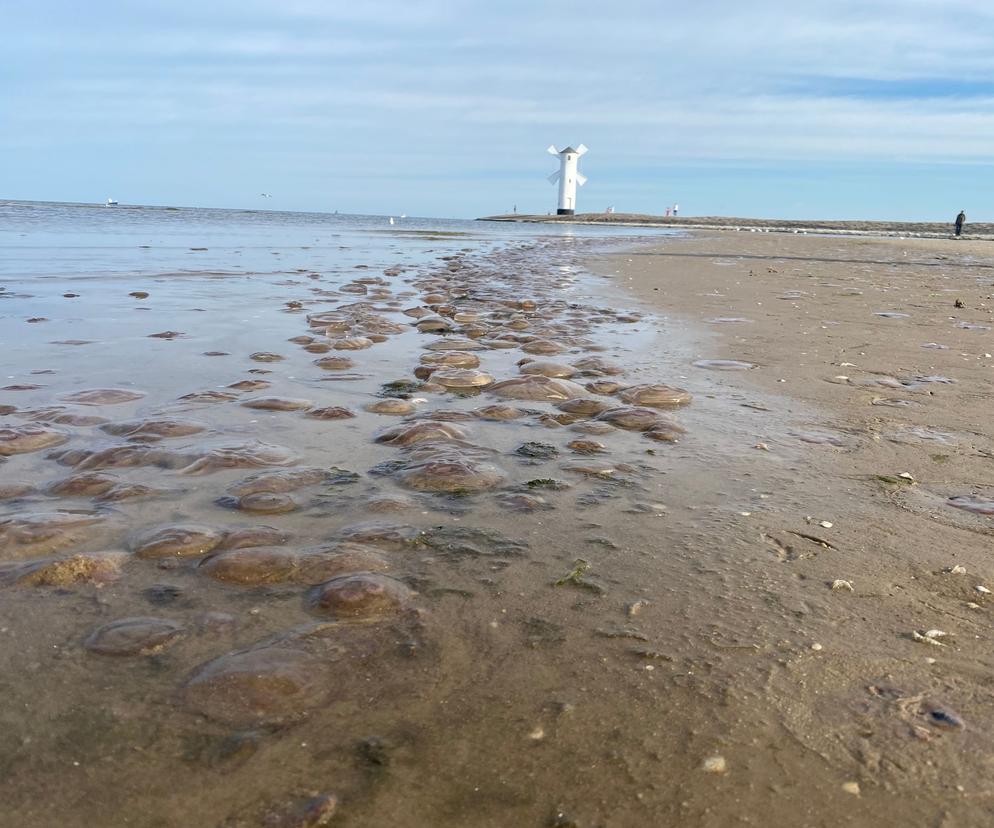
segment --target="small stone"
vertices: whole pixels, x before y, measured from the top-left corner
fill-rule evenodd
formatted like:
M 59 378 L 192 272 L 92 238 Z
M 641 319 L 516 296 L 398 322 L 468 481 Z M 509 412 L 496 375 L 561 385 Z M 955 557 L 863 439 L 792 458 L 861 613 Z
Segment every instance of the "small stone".
M 833 523 L 828 521 L 824 520 L 820 521 L 818 525 L 824 528 L 831 528 L 833 527 Z
M 841 787 L 843 791 L 847 793 L 855 796 L 859 796 L 861 792 L 858 782 L 852 781 L 844 783 Z
M 724 774 L 727 770 L 727 763 L 723 756 L 717 755 L 706 758 L 703 762 L 701 767 L 705 772 L 715 774 Z
M 991 590 L 981 585 L 975 586 L 975 591 L 981 594 L 990 594 Z
M 817 652 L 822 650 L 824 646 L 819 643 L 815 643 L 811 644 L 810 649 Z
M 835 591 L 845 591 L 854 592 L 854 585 L 849 581 L 841 579 L 835 579 L 831 585 L 831 589 Z

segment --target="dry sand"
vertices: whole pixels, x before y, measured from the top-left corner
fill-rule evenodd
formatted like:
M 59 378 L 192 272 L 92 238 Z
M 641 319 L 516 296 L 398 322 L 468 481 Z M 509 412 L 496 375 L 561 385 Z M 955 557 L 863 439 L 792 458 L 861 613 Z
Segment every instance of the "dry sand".
M 727 598 L 704 587 L 699 596 L 728 640 L 757 648 L 738 651 L 739 671 L 726 685 L 720 704 L 738 711 L 720 750 L 747 791 L 734 805 L 716 798 L 710 824 L 821 825 L 989 825 L 994 809 L 989 773 L 994 753 L 990 601 L 986 589 L 994 589 L 991 541 L 994 530 L 994 423 L 991 408 L 994 374 L 994 249 L 984 242 L 864 239 L 709 233 L 604 263 L 641 301 L 715 332 L 699 346 L 699 357 L 754 362 L 756 369 L 726 374 L 725 398 L 742 402 L 733 417 L 745 429 L 739 447 L 756 453 L 750 476 L 765 499 L 728 520 L 740 524 L 730 535 L 748 540 L 740 549 L 700 549 L 699 566 L 749 608 L 731 616 Z M 798 746 L 813 765 L 803 770 L 787 758 Z M 973 504 L 987 515 L 950 506 L 950 498 Z M 846 781 L 859 784 L 859 799 L 842 789 Z M 803 806 L 821 800 L 821 815 Z M 760 407 L 751 403 L 757 392 L 767 395 Z M 690 616 L 688 625 L 704 625 L 703 618 Z M 781 485 L 769 485 L 775 468 Z M 707 681 L 697 670 L 690 682 Z M 770 739 L 769 724 L 782 734 Z

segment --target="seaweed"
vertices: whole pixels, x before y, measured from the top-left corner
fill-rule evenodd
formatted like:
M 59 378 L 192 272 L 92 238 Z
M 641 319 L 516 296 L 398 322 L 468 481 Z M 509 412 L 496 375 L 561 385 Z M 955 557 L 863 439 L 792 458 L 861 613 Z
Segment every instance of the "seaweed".
M 573 569 L 561 578 L 553 582 L 553 586 L 574 586 L 594 592 L 601 595 L 607 592 L 603 586 L 587 577 L 586 574 L 591 568 L 591 564 L 584 559 L 579 558 L 574 561 Z

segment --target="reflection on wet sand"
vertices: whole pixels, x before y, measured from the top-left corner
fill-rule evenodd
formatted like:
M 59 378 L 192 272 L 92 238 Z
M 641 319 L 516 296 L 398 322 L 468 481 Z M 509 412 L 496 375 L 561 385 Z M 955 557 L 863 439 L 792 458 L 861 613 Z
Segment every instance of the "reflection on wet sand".
M 5 485 L 0 530 L 0 581 L 16 599 L 44 589 L 46 614 L 28 613 L 36 626 L 17 634 L 67 648 L 75 678 L 52 713 L 61 716 L 100 697 L 132 709 L 132 718 L 177 733 L 198 733 L 204 716 L 224 739 L 245 739 L 279 750 L 301 721 L 346 729 L 357 740 L 376 725 L 354 709 L 374 682 L 381 705 L 428 692 L 429 674 L 447 684 L 457 678 L 461 636 L 482 624 L 505 576 L 529 559 L 528 525 L 506 515 L 562 513 L 569 524 L 570 500 L 586 489 L 588 506 L 617 496 L 597 485 L 622 485 L 626 501 L 645 488 L 645 472 L 632 462 L 641 450 L 625 432 L 676 441 L 685 429 L 657 411 L 689 404 L 690 393 L 644 374 L 626 383 L 626 369 L 598 352 L 626 359 L 613 326 L 639 321 L 638 315 L 570 299 L 586 277 L 569 262 L 574 245 L 551 241 L 513 246 L 494 255 L 453 253 L 436 262 L 383 268 L 383 275 L 348 279 L 311 273 L 309 284 L 290 278 L 266 299 L 276 312 L 255 349 L 240 349 L 222 320 L 214 337 L 182 320 L 184 335 L 143 335 L 159 349 L 141 371 L 118 373 L 120 387 L 88 387 L 86 368 L 70 354 L 43 360 L 60 368 L 47 385 L 10 393 L 0 434 L 0 451 L 20 483 Z M 203 372 L 156 372 L 157 359 L 197 366 L 223 354 Z M 466 602 L 463 633 L 446 620 L 453 595 Z M 156 772 L 171 773 L 172 758 L 149 736 Z M 98 693 L 108 655 L 123 666 Z M 565 461 L 567 455 L 614 454 L 601 464 Z M 412 522 L 397 525 L 368 517 L 389 512 L 406 513 Z M 209 805 L 220 815 L 244 812 L 222 796 Z M 581 425 L 604 442 L 575 438 Z M 473 609 L 480 588 L 492 597 Z

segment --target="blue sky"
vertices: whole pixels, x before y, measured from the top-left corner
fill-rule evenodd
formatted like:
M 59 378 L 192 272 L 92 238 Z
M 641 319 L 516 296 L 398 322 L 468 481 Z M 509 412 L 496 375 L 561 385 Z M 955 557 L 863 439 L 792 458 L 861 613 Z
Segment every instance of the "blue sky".
M 0 198 L 144 203 L 469 217 L 505 211 L 542 212 L 555 208 L 556 190 L 544 178 L 557 167 L 546 146 L 584 142 L 591 150 L 580 163 L 590 182 L 578 194 L 579 209 L 657 212 L 678 201 L 682 214 L 839 218 L 948 219 L 963 207 L 971 220 L 994 220 L 994 4 L 986 0 L 805 0 L 698 0 L 694 2 L 439 2 L 435 0 L 92 0 L 86 3 L 37 0 L 4 4 L 0 73 Z

